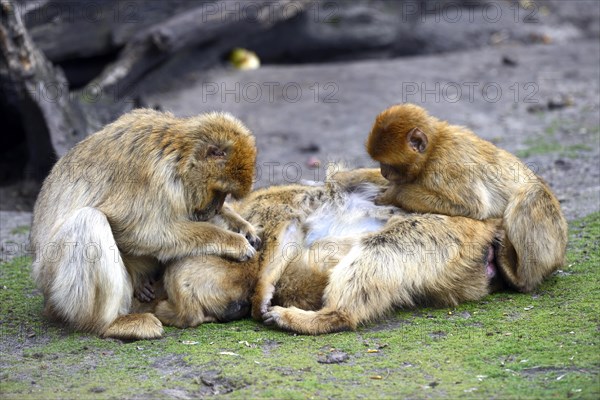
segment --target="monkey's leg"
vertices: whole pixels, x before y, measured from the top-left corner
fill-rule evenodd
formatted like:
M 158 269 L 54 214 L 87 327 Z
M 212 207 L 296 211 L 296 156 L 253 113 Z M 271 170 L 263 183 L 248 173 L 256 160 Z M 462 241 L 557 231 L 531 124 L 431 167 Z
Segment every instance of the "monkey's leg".
M 155 314 L 161 322 L 168 326 L 173 326 L 179 328 L 195 327 L 203 323 L 210 322 L 217 322 L 216 318 L 207 316 L 205 316 L 201 308 L 190 308 L 182 309 L 182 304 L 169 300 L 163 300 L 156 305 Z
M 293 307 L 286 308 L 278 306 L 273 306 L 265 315 L 264 323 L 267 325 L 276 325 L 282 329 L 309 335 L 314 335 L 337 332 L 347 330 L 352 330 L 356 328 L 356 324 L 352 315 L 340 310 L 325 308 L 318 311 L 308 311 Z
M 385 287 L 377 288 L 377 278 L 382 272 L 380 263 L 373 263 L 370 268 L 363 264 L 365 260 L 360 246 L 356 246 L 349 253 L 333 270 L 324 295 L 324 307 L 318 311 L 306 311 L 293 307 L 285 308 L 277 306 L 271 308 L 263 316 L 264 323 L 268 325 L 274 324 L 283 329 L 305 334 L 320 334 L 355 329 L 359 322 L 373 318 L 386 311 L 392 306 L 392 299 L 384 293 Z
M 160 338 L 163 333 L 163 327 L 161 322 L 152 313 L 133 313 L 131 314 L 121 315 L 109 326 L 107 330 L 102 333 L 102 337 L 111 337 L 130 340 L 133 339 L 151 339 Z
M 157 319 L 150 314 L 126 315 L 129 311 L 132 298 L 132 286 L 131 281 L 113 237 L 111 228 L 105 215 L 95 208 L 86 207 L 76 211 L 64 222 L 54 237 L 54 242 L 45 245 L 59 250 L 55 252 L 41 255 L 36 261 L 45 264 L 42 268 L 51 274 L 46 291 L 47 306 L 56 314 L 77 328 L 106 336 L 125 338 L 146 338 L 161 337 L 162 327 Z
M 269 243 L 263 255 L 263 261 L 266 265 L 261 272 L 252 297 L 252 317 L 257 320 L 261 320 L 271 303 L 275 291 L 275 287 L 289 263 L 298 257 L 303 256 L 299 253 L 302 242 L 302 233 L 296 222 L 285 223 L 271 246 Z

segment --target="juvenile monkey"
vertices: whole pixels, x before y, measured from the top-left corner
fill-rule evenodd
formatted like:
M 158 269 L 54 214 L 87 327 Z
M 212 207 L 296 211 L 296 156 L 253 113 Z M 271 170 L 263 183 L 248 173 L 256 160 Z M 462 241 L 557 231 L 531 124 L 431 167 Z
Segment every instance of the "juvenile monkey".
M 45 296 L 45 314 L 64 320 L 76 328 L 108 337 L 136 339 L 160 337 L 162 333 L 161 322 L 151 313 L 129 314 L 134 290 L 138 299 L 148 301 L 154 296 L 147 281 L 166 263 L 182 257 L 204 254 L 214 254 L 243 262 L 253 257 L 260 242 L 254 228 L 224 203 L 227 194 L 239 199 L 248 194 L 252 185 L 256 150 L 252 134 L 239 120 L 226 113 L 213 113 L 187 118 L 176 118 L 172 114 L 146 110 L 137 110 L 125 115 L 79 143 L 58 161 L 45 181 L 35 206 L 30 240 L 34 251 L 33 277 Z
M 423 108 L 410 104 L 391 106 L 377 116 L 366 143 L 367 151 L 373 159 L 380 162 L 382 175 L 391 182 L 391 186 L 378 200 L 378 204 L 392 204 L 407 210 L 422 213 L 438 213 L 453 216 L 464 216 L 482 220 L 490 218 L 502 218 L 506 238 L 498 256 L 506 261 L 500 264 L 515 266 L 502 271 L 513 286 L 524 292 L 530 291 L 544 278 L 564 263 L 567 240 L 567 225 L 558 201 L 543 180 L 538 177 L 515 156 L 478 137 L 466 128 L 449 124 L 428 115 Z

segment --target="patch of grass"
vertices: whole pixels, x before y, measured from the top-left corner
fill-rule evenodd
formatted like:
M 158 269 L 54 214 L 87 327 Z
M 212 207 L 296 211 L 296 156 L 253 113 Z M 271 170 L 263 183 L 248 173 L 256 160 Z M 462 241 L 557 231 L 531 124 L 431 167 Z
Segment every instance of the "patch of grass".
M 592 146 L 582 143 L 565 145 L 562 140 L 556 138 L 557 134 L 562 131 L 563 134 L 576 135 L 581 127 L 574 121 L 559 119 L 553 119 L 543 132 L 529 138 L 525 139 L 524 143 L 527 147 L 525 149 L 519 150 L 514 154 L 521 158 L 526 158 L 531 156 L 555 153 L 562 157 L 575 158 L 579 156 L 581 152 L 587 152 L 595 150 Z M 588 129 L 587 133 L 591 136 L 586 139 L 589 143 L 597 143 L 597 125 Z
M 167 328 L 163 340 L 124 342 L 116 340 L 104 340 L 48 323 L 41 317 L 42 301 L 29 276 L 30 258 L 20 258 L 0 266 L 1 357 L 0 392 L 3 398 L 152 398 L 175 397 L 279 398 L 294 399 L 317 398 L 583 398 L 594 399 L 600 396 L 600 356 L 598 351 L 600 323 L 600 251 L 600 212 L 572 223 L 567 266 L 549 279 L 532 294 L 507 292 L 490 295 L 482 301 L 467 303 L 453 309 L 421 309 L 396 312 L 386 319 L 351 332 L 311 337 L 276 331 L 249 320 L 225 324 L 206 324 L 194 329 Z M 345 352 L 349 358 L 341 364 L 319 364 L 332 351 Z
M 518 150 L 515 154 L 520 158 L 527 158 L 534 155 L 539 155 L 557 153 L 562 157 L 575 158 L 578 156 L 580 151 L 593 151 L 592 147 L 584 144 L 564 145 L 554 140 L 549 140 L 544 137 L 536 137 L 538 138 L 528 139 L 524 142 L 528 146 L 526 149 Z
M 11 229 L 11 234 L 15 235 L 20 234 L 24 234 L 29 233 L 30 229 L 30 227 L 28 226 L 21 226 L 17 227 L 12 230 Z

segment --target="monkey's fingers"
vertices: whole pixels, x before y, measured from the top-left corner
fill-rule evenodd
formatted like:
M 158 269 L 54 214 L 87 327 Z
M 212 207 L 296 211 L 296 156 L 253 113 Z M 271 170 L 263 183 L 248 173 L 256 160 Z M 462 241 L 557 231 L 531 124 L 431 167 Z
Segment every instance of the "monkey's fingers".
M 151 299 L 145 295 L 145 294 L 140 291 L 135 290 L 134 293 L 135 298 L 139 300 L 140 302 L 144 302 L 146 303 L 151 301 Z
M 243 235 L 236 233 L 231 233 L 230 242 L 225 244 L 221 247 L 220 255 L 231 259 L 240 262 L 245 262 L 249 260 L 255 256 L 257 252 L 256 250 Z
M 279 307 L 272 307 L 274 308 L 270 308 L 268 312 L 263 315 L 263 323 L 266 325 L 277 325 L 280 319 L 280 316 L 276 309 Z
M 152 301 L 155 297 L 154 289 L 152 285 L 152 281 L 146 281 L 142 287 L 138 287 L 134 292 L 135 297 L 139 300 L 143 302 L 148 302 Z
M 263 319 L 265 315 L 271 307 L 271 301 L 272 295 L 267 297 L 263 297 L 260 301 L 258 307 L 253 307 L 252 311 L 252 315 L 255 319 L 259 320 Z
M 249 244 L 244 253 L 239 256 L 238 261 L 245 262 L 253 258 L 256 253 L 256 249 L 252 246 L 250 244 L 247 240 L 246 242 Z
M 257 236 L 251 233 L 247 233 L 245 236 L 248 241 L 252 246 L 255 249 L 259 251 L 262 245 L 262 240 Z
M 388 200 L 384 194 L 380 194 L 382 195 L 377 196 L 374 201 L 374 204 L 380 206 L 391 205 L 391 204 Z

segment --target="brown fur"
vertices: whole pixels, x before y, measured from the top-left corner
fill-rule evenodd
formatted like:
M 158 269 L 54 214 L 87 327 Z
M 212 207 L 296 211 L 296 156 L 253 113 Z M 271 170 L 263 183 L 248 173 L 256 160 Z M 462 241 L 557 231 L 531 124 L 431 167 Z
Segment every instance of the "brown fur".
M 494 289 L 495 279 L 487 274 L 485 259 L 500 231 L 499 220 L 478 221 L 467 218 L 438 215 L 406 215 L 399 210 L 390 211 L 390 207 L 374 207 L 366 212 L 370 217 L 383 220 L 383 228 L 375 232 L 357 235 L 324 237 L 306 247 L 306 233 L 312 229 L 307 218 L 325 204 L 333 204 L 333 213 L 341 207 L 343 195 L 361 188 L 358 182 L 369 183 L 382 191 L 387 184 L 373 169 L 344 172 L 323 187 L 285 186 L 258 190 L 234 207 L 248 220 L 262 227 L 264 246 L 261 254 L 236 270 L 226 260 L 216 257 L 184 259 L 167 268 L 165 283 L 169 304 L 168 312 L 159 304 L 156 314 L 163 323 L 179 326 L 193 326 L 202 322 L 223 319 L 205 310 L 226 310 L 229 304 L 242 303 L 256 284 L 252 300 L 252 313 L 255 318 L 288 330 L 309 334 L 317 334 L 356 328 L 359 324 L 376 319 L 394 307 L 411 307 L 421 304 L 441 306 L 455 305 L 463 301 L 480 299 Z M 218 272 L 204 273 L 203 269 L 216 269 L 220 267 L 231 280 L 220 279 Z M 353 215 L 340 214 L 338 218 L 351 218 Z
M 153 295 L 148 279 L 161 270 L 163 263 L 182 257 L 206 254 L 215 254 L 239 260 L 251 259 L 259 242 L 254 228 L 227 206 L 221 208 L 228 193 L 239 199 L 251 191 L 256 153 L 253 136 L 242 123 L 228 114 L 214 113 L 188 118 L 176 118 L 172 114 L 146 110 L 138 110 L 123 116 L 78 144 L 57 162 L 44 184 L 35 206 L 31 238 L 34 253 L 33 276 L 44 294 L 47 311 L 78 329 L 106 336 L 129 338 L 148 338 L 161 336 L 162 328 L 156 318 L 146 315 L 129 315 L 133 289 L 139 299 L 150 300 Z
M 502 264 L 515 266 L 502 271 L 507 279 L 516 289 L 530 291 L 553 271 L 564 264 L 567 239 L 567 225 L 558 201 L 543 180 L 538 177 L 513 155 L 478 137 L 466 128 L 452 125 L 428 115 L 424 109 L 415 105 L 405 104 L 390 107 L 378 115 L 367 140 L 367 150 L 372 157 L 381 163 L 381 172 L 393 185 L 378 199 L 378 203 L 396 205 L 410 211 L 425 213 L 438 213 L 453 216 L 463 216 L 483 220 L 490 218 L 502 218 L 506 235 L 500 257 L 506 261 Z

